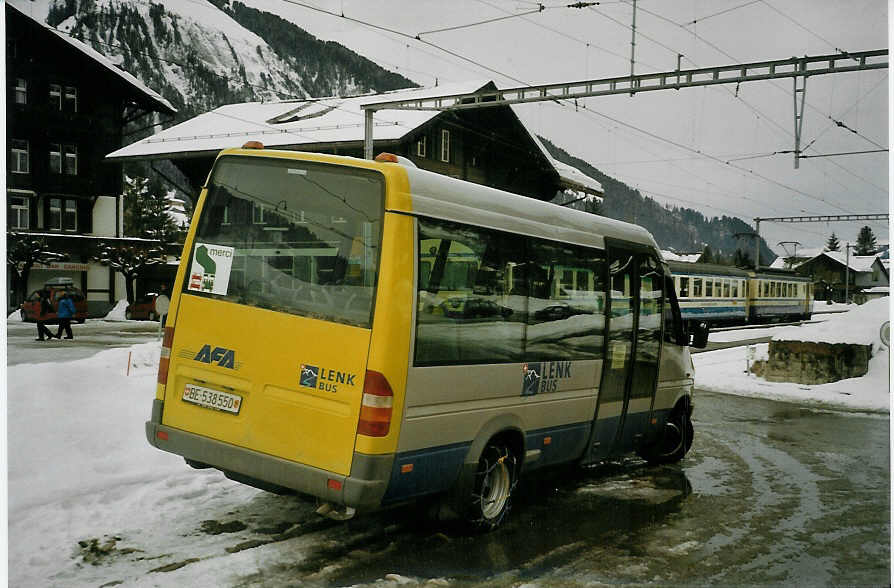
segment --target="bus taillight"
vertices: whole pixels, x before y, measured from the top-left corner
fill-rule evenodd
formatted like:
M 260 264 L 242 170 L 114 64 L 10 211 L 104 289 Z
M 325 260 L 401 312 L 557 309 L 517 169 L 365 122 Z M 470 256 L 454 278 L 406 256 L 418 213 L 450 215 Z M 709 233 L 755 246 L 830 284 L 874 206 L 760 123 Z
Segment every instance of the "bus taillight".
M 165 327 L 159 363 L 157 382 L 162 385 L 166 385 L 170 359 L 170 355 L 173 339 L 174 331 L 174 327 Z
M 393 392 L 390 385 L 384 375 L 375 371 L 367 370 L 365 379 L 357 433 L 374 437 L 385 437 L 389 432 L 392 413 L 393 397 Z

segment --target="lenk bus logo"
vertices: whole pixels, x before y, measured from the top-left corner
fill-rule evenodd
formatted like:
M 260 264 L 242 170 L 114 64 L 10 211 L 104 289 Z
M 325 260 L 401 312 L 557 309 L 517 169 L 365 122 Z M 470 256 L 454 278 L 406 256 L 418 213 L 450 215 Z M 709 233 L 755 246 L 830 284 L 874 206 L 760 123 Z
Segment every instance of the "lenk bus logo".
M 557 392 L 559 379 L 571 378 L 571 361 L 562 361 L 560 362 L 543 362 L 527 363 L 523 364 L 523 369 L 522 396 L 528 396 L 540 393 Z
M 338 384 L 345 384 L 349 386 L 355 386 L 355 374 L 320 367 L 307 364 L 300 364 L 299 384 L 300 386 L 322 390 L 334 393 L 338 391 Z
M 215 363 L 218 366 L 231 369 L 235 369 L 235 354 L 234 350 L 218 347 L 211 348 L 210 344 L 205 344 L 193 359 L 197 361 L 209 364 Z

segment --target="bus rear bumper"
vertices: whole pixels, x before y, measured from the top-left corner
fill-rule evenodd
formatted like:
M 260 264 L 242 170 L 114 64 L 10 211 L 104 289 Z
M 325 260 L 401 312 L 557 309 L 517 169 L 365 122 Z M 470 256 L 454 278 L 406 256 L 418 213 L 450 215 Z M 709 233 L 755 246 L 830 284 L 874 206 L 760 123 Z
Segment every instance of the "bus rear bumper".
M 182 456 L 188 460 L 213 467 L 227 473 L 232 473 L 242 481 L 249 479 L 261 481 L 268 486 L 278 486 L 316 497 L 324 501 L 347 506 L 360 510 L 372 510 L 379 506 L 387 489 L 394 459 L 393 454 L 383 455 L 369 455 L 354 452 L 350 476 L 346 476 L 239 447 L 161 424 L 163 400 L 154 399 L 152 420 L 146 422 L 146 434 L 148 442 L 156 448 Z

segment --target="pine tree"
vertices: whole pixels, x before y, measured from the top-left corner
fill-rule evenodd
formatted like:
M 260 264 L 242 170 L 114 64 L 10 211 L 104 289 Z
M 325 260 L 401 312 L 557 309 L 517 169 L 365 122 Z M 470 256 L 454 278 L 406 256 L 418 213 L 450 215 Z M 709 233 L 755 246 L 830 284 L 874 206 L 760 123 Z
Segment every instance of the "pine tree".
M 155 242 L 142 246 L 105 243 L 100 246 L 98 255 L 93 256 L 95 260 L 112 268 L 124 276 L 127 301 L 134 302 L 134 280 L 147 266 L 165 263 L 165 249 L 176 242 L 181 235 L 181 230 L 169 214 L 172 208 L 168 195 L 160 180 L 136 176 L 137 177 L 125 177 L 125 189 L 122 195 L 124 202 L 124 230 L 126 235 L 153 240 Z
M 840 250 L 840 243 L 837 237 L 834 232 L 833 232 L 827 241 L 825 248 L 827 251 L 836 252 Z
M 132 178 L 126 176 L 125 181 L 126 186 L 123 195 L 125 208 L 124 213 L 124 230 L 126 235 L 136 237 L 159 240 L 163 245 L 175 244 L 180 236 L 181 230 L 169 214 L 172 209 L 167 192 L 158 178 L 151 179 L 137 176 Z
M 871 255 L 877 251 L 877 242 L 872 230 L 869 226 L 863 226 L 860 230 L 857 239 L 856 249 L 855 251 L 856 255 Z

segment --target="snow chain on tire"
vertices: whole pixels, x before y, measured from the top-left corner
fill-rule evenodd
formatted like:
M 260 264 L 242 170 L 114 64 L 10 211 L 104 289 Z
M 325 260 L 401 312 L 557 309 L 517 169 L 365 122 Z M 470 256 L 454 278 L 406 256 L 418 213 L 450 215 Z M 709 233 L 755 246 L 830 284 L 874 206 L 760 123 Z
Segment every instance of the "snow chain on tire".
M 512 494 L 516 486 L 518 478 L 517 458 L 507 447 L 500 445 L 488 445 L 483 452 L 475 478 L 469 508 L 470 514 L 469 521 L 476 529 L 485 531 L 493 529 L 500 525 L 510 510 Z M 497 495 L 487 496 L 487 489 L 484 485 L 498 468 L 505 468 L 508 481 L 501 485 L 505 486 Z M 503 501 L 502 507 L 489 518 L 485 515 L 488 508 L 498 501 Z M 500 456 L 491 463 L 489 454 L 495 452 Z M 501 480 L 493 480 L 499 483 Z

